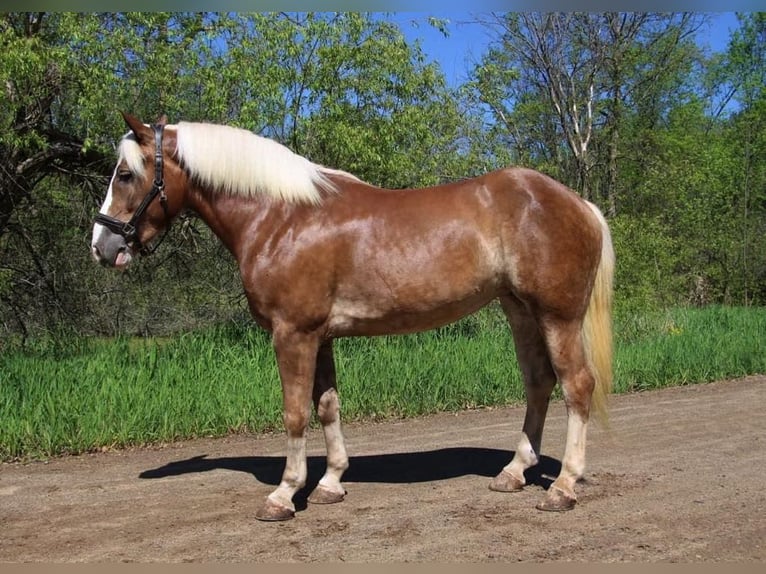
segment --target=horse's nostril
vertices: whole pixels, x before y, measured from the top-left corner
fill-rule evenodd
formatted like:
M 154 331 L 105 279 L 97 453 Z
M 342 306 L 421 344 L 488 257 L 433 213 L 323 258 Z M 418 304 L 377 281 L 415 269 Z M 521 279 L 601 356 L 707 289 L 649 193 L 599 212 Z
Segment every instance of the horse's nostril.
M 101 253 L 98 247 L 94 245 L 92 247 L 92 253 L 94 257 L 98 260 L 99 260 L 103 257 L 101 257 Z

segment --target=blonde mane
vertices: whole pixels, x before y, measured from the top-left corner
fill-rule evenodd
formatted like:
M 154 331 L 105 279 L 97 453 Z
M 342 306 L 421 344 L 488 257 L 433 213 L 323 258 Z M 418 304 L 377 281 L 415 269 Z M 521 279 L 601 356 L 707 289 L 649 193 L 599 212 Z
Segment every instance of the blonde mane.
M 343 171 L 326 168 L 296 154 L 278 142 L 260 136 L 241 128 L 205 123 L 180 122 L 176 125 L 168 125 L 165 129 L 175 129 L 177 133 L 177 157 L 195 180 L 214 191 L 238 195 L 251 196 L 262 194 L 288 202 L 317 204 L 321 202 L 322 192 L 334 192 L 338 190 L 328 175 L 338 175 L 358 181 L 355 176 Z M 145 177 L 144 159 L 142 151 L 133 134 L 129 133 L 122 141 L 119 148 L 120 158 L 126 162 L 130 171 Z
M 251 196 L 260 193 L 289 202 L 320 203 L 323 191 L 337 191 L 335 186 L 326 175 L 335 172 L 313 163 L 277 142 L 257 135 L 244 129 L 220 125 L 201 123 L 180 122 L 177 127 L 177 154 L 179 159 L 197 181 L 213 189 L 232 194 Z

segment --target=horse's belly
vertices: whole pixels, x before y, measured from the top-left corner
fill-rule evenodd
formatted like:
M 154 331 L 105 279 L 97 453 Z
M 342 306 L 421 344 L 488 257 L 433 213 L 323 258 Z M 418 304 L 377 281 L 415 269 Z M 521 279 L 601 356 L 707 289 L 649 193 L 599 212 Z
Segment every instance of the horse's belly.
M 496 297 L 494 290 L 481 290 L 459 300 L 435 302 L 422 302 L 418 305 L 376 305 L 369 301 L 349 300 L 337 300 L 328 323 L 330 334 L 334 336 L 363 336 L 412 333 L 437 328 L 456 321 L 482 308 Z

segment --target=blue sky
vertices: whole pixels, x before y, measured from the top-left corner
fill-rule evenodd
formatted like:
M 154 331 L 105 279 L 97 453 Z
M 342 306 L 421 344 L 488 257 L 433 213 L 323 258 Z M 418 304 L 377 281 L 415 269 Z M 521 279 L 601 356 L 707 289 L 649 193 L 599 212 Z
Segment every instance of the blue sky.
M 464 82 L 474 63 L 478 61 L 486 48 L 489 38 L 485 29 L 481 25 L 471 22 L 476 19 L 470 12 L 430 12 L 396 12 L 386 17 L 398 24 L 408 41 L 419 39 L 426 57 L 440 64 L 449 85 L 454 86 Z M 719 12 L 711 14 L 711 23 L 698 34 L 698 41 L 702 47 L 716 52 L 725 51 L 731 32 L 738 28 L 738 20 L 733 12 Z M 449 37 L 445 38 L 442 33 L 428 23 L 429 15 L 448 20 Z

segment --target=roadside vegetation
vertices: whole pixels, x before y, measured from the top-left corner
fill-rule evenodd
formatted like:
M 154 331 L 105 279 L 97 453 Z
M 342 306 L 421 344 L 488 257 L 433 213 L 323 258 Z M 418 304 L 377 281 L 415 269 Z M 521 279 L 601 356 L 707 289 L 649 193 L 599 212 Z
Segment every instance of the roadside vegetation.
M 281 431 L 282 402 L 275 360 L 268 334 L 244 321 L 165 338 L 152 339 L 124 337 L 113 339 L 57 337 L 0 354 L 0 438 L 0 460 L 25 459 L 206 436 L 219 436 L 232 432 Z M 335 342 L 343 421 L 404 417 L 436 412 L 512 404 L 524 401 L 522 381 L 514 358 L 512 338 L 499 309 L 489 309 L 440 330 L 408 336 L 341 339 Z M 766 310 L 713 306 L 702 309 L 681 308 L 616 319 L 615 392 L 630 392 L 766 372 Z

